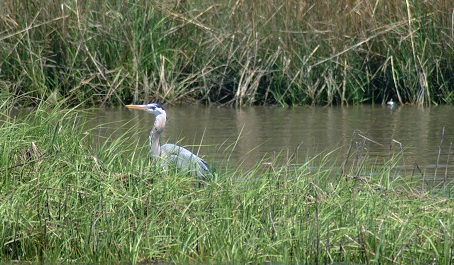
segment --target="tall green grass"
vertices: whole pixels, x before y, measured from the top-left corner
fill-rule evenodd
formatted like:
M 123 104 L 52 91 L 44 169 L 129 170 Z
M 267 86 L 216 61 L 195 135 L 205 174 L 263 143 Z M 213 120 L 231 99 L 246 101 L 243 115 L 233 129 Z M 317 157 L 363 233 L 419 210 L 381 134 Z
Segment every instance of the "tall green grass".
M 192 99 L 240 106 L 252 104 L 309 105 L 338 104 L 383 103 L 391 99 L 401 103 L 424 105 L 453 103 L 453 12 L 454 6 L 450 0 L 428 1 L 353 1 L 349 0 L 333 2 L 313 1 L 156 1 L 54 1 L 48 2 L 7 0 L 0 3 L 0 85 L 14 94 L 26 94 L 42 99 L 66 100 L 73 104 L 117 104 L 121 102 L 154 100 L 162 102 L 175 102 Z
M 216 180 L 199 186 L 196 180 L 188 176 L 160 171 L 149 166 L 146 151 L 128 135 L 106 140 L 106 144 L 93 147 L 84 122 L 87 118 L 86 114 L 74 109 L 59 109 L 43 102 L 27 114 L 12 116 L 11 104 L 1 104 L 0 163 L 0 260 L 38 261 L 48 263 L 67 262 L 102 263 L 140 262 L 211 263 L 229 262 L 240 263 L 286 262 L 321 263 L 343 262 L 347 263 L 450 264 L 453 258 L 454 201 L 452 196 L 440 196 L 432 191 L 421 189 L 418 182 L 410 176 L 392 176 L 393 167 L 398 161 L 391 157 L 384 166 L 352 163 L 347 157 L 338 163 L 332 153 L 322 154 L 319 158 L 298 166 L 271 161 L 265 164 L 260 163 L 251 171 L 243 172 L 232 165 L 231 170 L 217 170 Z M 345 164 L 342 173 L 337 164 Z M 346 156 L 355 157 L 354 149 Z

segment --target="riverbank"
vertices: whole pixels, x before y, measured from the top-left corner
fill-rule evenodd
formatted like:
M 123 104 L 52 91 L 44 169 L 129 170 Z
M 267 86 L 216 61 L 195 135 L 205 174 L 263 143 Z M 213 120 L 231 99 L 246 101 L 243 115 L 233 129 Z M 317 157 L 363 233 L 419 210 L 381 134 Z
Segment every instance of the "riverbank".
M 425 106 L 433 104 L 452 104 L 454 100 L 452 89 L 454 85 L 453 14 L 453 1 L 418 2 L 402 1 L 389 3 L 385 1 L 367 2 L 343 1 L 334 3 L 297 1 L 237 1 L 221 3 L 214 1 L 110 1 L 24 2 L 1 1 L 0 38 L 0 86 L 13 95 L 27 95 L 26 104 L 36 104 L 35 99 L 65 102 L 71 105 L 108 105 L 152 100 L 162 103 L 193 101 L 241 106 L 255 104 L 299 105 L 355 104 L 366 103 L 382 104 L 392 99 L 397 103 Z
M 418 178 L 403 175 L 391 176 L 391 170 L 400 158 L 398 154 L 389 158 L 385 165 L 361 164 L 354 146 L 342 157 L 332 157 L 333 153 L 320 154 L 317 165 L 312 158 L 297 166 L 268 161 L 264 164 L 258 161 L 255 168 L 247 172 L 230 168 L 216 170 L 216 179 L 201 186 L 192 178 L 150 168 L 145 147 L 141 143 L 131 141 L 134 129 L 122 136 L 106 140 L 104 145 L 94 148 L 84 124 L 86 118 L 84 113 L 75 109 L 63 109 L 53 104 L 42 103 L 36 109 L 20 117 L 10 117 L 14 99 L 4 97 L 0 109 L 2 120 L 0 124 L 1 177 L 0 216 L 2 225 L 0 229 L 1 260 L 40 261 L 46 263 L 77 262 L 88 263 L 154 262 L 247 263 L 281 262 L 290 263 L 323 263 L 342 262 L 349 263 L 446 264 L 453 259 L 454 205 L 451 185 L 446 185 L 441 189 L 424 186 Z

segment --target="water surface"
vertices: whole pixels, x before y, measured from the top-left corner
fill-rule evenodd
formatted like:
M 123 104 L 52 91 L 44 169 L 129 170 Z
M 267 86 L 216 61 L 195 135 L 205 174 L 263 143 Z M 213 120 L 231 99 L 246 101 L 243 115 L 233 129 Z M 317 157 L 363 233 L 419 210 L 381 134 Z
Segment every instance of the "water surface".
M 350 107 L 295 107 L 291 108 L 271 107 L 254 107 L 238 109 L 223 107 L 207 107 L 198 105 L 178 106 L 165 106 L 168 116 L 168 122 L 160 142 L 170 142 L 185 146 L 197 153 L 215 166 L 248 169 L 259 163 L 273 161 L 276 156 L 287 157 L 297 154 L 291 162 L 296 164 L 303 163 L 308 159 L 321 153 L 334 150 L 338 153 L 340 160 L 344 159 L 350 147 L 354 150 L 359 150 L 373 161 L 380 163 L 399 151 L 404 150 L 404 159 L 401 166 L 407 169 L 417 167 L 425 173 L 434 175 L 434 168 L 438 168 L 441 175 L 445 174 L 446 167 L 450 168 L 454 166 L 451 144 L 454 140 L 454 107 L 448 106 L 427 108 L 374 106 L 366 105 Z M 95 132 L 100 136 L 110 135 L 114 132 L 112 138 L 125 132 L 132 126 L 140 130 L 139 134 L 131 133 L 131 137 L 146 146 L 148 132 L 154 121 L 154 116 L 146 112 L 121 108 L 97 109 L 92 125 L 106 124 Z

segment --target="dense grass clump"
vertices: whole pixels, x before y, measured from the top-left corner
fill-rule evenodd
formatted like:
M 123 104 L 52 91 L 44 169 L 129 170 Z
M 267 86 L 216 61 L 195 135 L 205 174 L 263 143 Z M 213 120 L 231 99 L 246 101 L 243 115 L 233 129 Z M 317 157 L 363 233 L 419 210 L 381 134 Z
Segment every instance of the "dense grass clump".
M 148 165 L 146 152 L 130 141 L 128 136 L 107 140 L 105 144 L 95 148 L 90 145 L 89 131 L 84 128 L 84 114 L 74 109 L 59 110 L 44 103 L 26 114 L 14 116 L 9 103 L 0 105 L 1 120 L 0 127 L 0 182 L 0 260 L 40 261 L 47 263 L 74 262 L 92 263 L 151 262 L 207 262 L 260 263 L 268 261 L 315 263 L 344 262 L 348 263 L 449 264 L 453 257 L 454 201 L 448 190 L 441 196 L 418 186 L 410 176 L 390 177 L 395 160 L 391 158 L 384 166 L 364 165 L 349 166 L 346 162 L 342 173 L 329 153 L 304 165 L 291 166 L 274 163 L 260 164 L 253 170 L 243 173 L 239 169 L 217 170 L 216 180 L 200 185 L 196 180 L 184 175 L 158 171 Z M 10 98 L 2 102 L 12 102 Z
M 76 1 L 24 1 L 4 0 L 0 4 L 0 86 L 15 94 L 29 93 L 40 99 L 67 100 L 71 103 L 100 104 L 117 104 L 124 101 L 156 100 L 162 102 L 173 102 L 191 99 L 237 105 L 262 104 L 294 105 L 381 103 L 391 99 L 400 102 L 420 105 L 441 104 L 452 104 L 454 100 L 453 2 L 449 0 L 427 1 L 293 1 L 146 1 L 142 0 Z

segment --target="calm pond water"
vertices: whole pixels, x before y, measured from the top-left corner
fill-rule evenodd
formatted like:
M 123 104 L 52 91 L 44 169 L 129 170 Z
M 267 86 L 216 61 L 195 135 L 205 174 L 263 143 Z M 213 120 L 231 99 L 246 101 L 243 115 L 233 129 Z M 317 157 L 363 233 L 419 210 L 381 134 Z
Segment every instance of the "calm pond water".
M 223 167 L 248 169 L 260 162 L 268 162 L 278 155 L 283 158 L 292 154 L 298 154 L 292 162 L 296 164 L 304 163 L 307 159 L 324 152 L 335 150 L 339 155 L 339 165 L 345 157 L 350 146 L 355 150 L 360 150 L 362 155 L 378 163 L 382 162 L 393 153 L 404 150 L 404 158 L 400 167 L 407 170 L 414 170 L 417 164 L 423 174 L 434 177 L 435 167 L 439 167 L 437 175 L 444 176 L 447 165 L 449 177 L 454 178 L 454 158 L 451 144 L 454 140 L 454 107 L 450 106 L 423 108 L 405 106 L 401 107 L 373 106 L 368 105 L 349 107 L 296 107 L 292 108 L 270 107 L 254 107 L 238 109 L 223 107 L 208 107 L 196 105 L 180 106 L 164 106 L 168 114 L 168 122 L 160 142 L 178 143 L 197 153 L 215 167 Z M 136 141 L 146 146 L 148 133 L 154 123 L 154 116 L 146 112 L 122 108 L 96 109 L 91 126 L 104 125 L 92 132 L 101 136 L 110 135 L 115 138 L 126 132 L 132 127 L 138 129 L 138 133 L 131 132 L 131 141 Z M 105 141 L 102 136 L 99 141 Z

